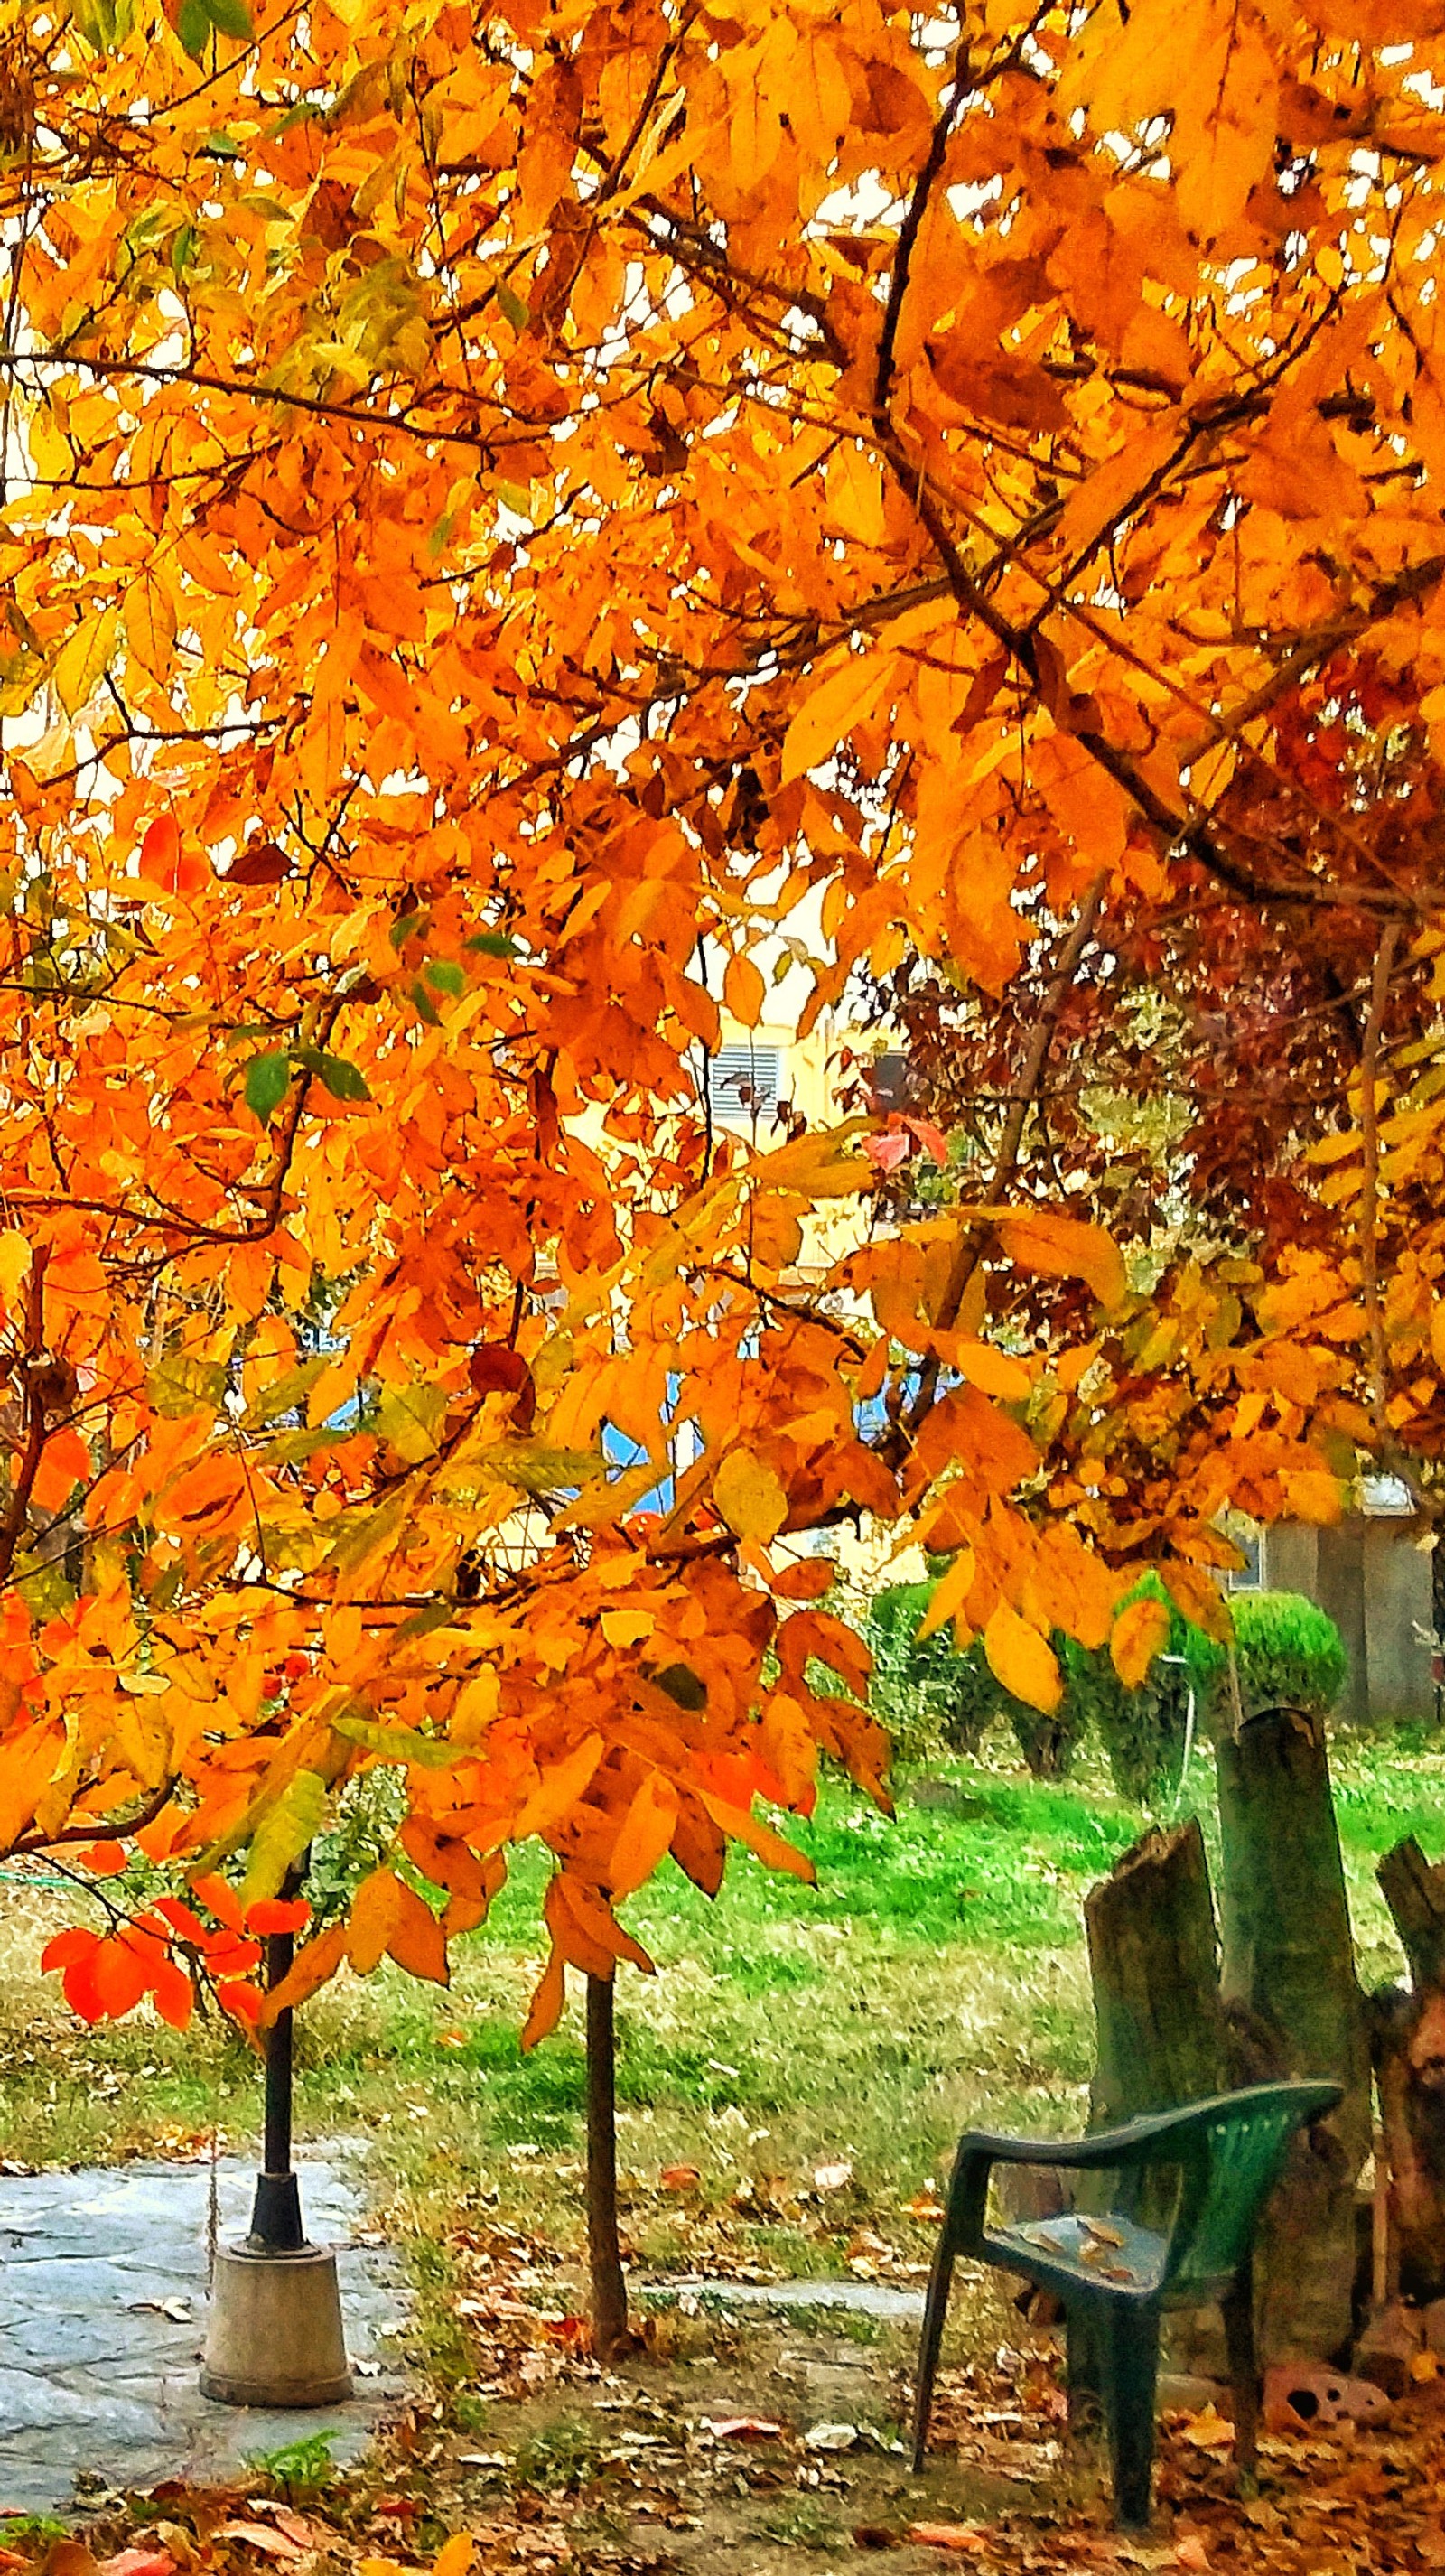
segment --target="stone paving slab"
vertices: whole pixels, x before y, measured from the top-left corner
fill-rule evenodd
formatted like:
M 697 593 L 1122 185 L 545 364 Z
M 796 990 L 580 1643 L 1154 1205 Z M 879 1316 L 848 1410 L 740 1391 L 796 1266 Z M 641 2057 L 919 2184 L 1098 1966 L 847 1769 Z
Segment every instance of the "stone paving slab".
M 315 2410 L 253 2410 L 221 2406 L 201 2398 L 197 2379 L 206 2312 L 211 2168 L 150 2162 L 115 2168 L 0 2178 L 0 2510 L 55 2510 L 72 2502 L 76 2486 L 144 2489 L 170 2478 L 223 2482 L 243 2474 L 248 2461 L 321 2432 L 334 2436 L 333 2458 L 354 2459 L 405 2388 L 395 2337 L 406 2313 L 394 2266 L 382 2249 L 359 2242 L 361 2202 L 339 2158 L 300 2165 L 304 2220 L 312 2242 L 337 2245 L 348 2352 L 359 2369 L 356 2397 L 345 2405 Z M 219 2240 L 226 2245 L 247 2233 L 255 2176 L 251 2167 L 230 2158 L 217 2166 Z

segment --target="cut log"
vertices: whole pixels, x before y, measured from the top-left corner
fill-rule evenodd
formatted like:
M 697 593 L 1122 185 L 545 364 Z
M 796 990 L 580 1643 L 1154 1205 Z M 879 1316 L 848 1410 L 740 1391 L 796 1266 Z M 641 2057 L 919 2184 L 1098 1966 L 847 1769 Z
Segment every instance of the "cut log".
M 1097 2065 L 1091 2095 L 1091 2127 L 1104 2127 L 1224 2090 L 1229 2085 L 1228 2041 L 1218 1982 L 1218 1940 L 1204 1844 L 1197 1818 L 1170 1830 L 1153 1829 L 1123 1855 L 1109 1875 L 1089 1892 L 1084 1909 L 1098 2033 Z
M 1276 2032 L 1282 2065 L 1291 2076 L 1334 2078 L 1345 2088 L 1340 2108 L 1301 2136 L 1266 2218 L 1260 2245 L 1262 2345 L 1267 2359 L 1331 2359 L 1349 2350 L 1355 2265 L 1355 2186 L 1371 2141 L 1370 2058 L 1364 2003 L 1356 1976 L 1343 1870 L 1322 1725 L 1304 1712 L 1270 1709 L 1216 1743 L 1222 1859 L 1220 1899 L 1224 1998 Z
M 1411 1968 L 1412 1986 L 1384 1989 L 1370 1998 L 1370 2028 L 1379 2094 L 1385 2158 L 1388 2166 L 1392 2264 L 1401 2289 L 1412 2298 L 1431 2302 L 1445 2290 L 1445 1867 L 1428 1864 L 1413 1837 L 1396 1846 L 1378 1865 L 1377 1876 Z

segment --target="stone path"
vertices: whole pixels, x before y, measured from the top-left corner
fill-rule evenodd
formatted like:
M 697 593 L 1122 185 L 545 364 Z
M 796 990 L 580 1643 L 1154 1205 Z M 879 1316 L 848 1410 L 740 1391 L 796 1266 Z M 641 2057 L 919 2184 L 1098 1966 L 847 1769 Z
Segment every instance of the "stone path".
M 918 2323 L 924 2312 L 924 2292 L 885 2283 L 833 2278 L 814 2280 L 785 2279 L 763 2283 L 701 2276 L 677 2279 L 664 2284 L 637 2282 L 636 2296 L 649 2301 L 687 2300 L 718 2308 L 750 2307 L 776 2311 L 831 2308 L 863 2314 L 882 2321 Z
M 342 2462 L 362 2450 L 382 2412 L 404 2392 L 398 2354 L 387 2340 L 402 2321 L 404 2304 L 392 2266 L 378 2249 L 352 2241 L 361 2222 L 360 2200 L 340 2163 L 318 2160 L 300 2166 L 304 2218 L 312 2241 L 337 2244 L 349 2355 L 359 2367 L 356 2397 L 346 2405 L 314 2411 L 271 2412 L 220 2407 L 200 2397 L 197 2374 L 206 2316 L 209 2167 L 155 2162 L 0 2179 L 0 2510 L 51 2510 L 70 2502 L 76 2489 L 148 2488 L 167 2478 L 223 2481 L 243 2472 L 247 2461 L 319 2432 L 337 2435 L 332 2456 Z M 238 2241 L 248 2228 L 255 2172 L 237 2160 L 218 2166 L 220 2242 Z

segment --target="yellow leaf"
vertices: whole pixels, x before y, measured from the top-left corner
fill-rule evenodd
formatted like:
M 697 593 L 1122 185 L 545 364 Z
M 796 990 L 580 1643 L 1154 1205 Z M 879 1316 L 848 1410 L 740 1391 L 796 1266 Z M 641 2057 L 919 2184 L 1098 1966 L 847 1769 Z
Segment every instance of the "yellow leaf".
M 1111 1658 L 1118 1677 L 1129 1689 L 1140 1687 L 1155 1656 L 1166 1644 L 1170 1623 L 1168 1604 L 1146 1596 L 1127 1604 L 1116 1617 L 1110 1639 Z
M 561 1954 L 554 1948 L 532 1997 L 528 2014 L 520 2039 L 521 2050 L 526 2053 L 557 2026 L 565 2000 L 565 1974 Z
M 445 1932 L 440 1921 L 416 1890 L 398 1881 L 400 1899 L 387 1938 L 387 1953 L 398 1965 L 416 1977 L 446 1986 L 450 1983 Z
M 512 1839 L 521 1840 L 532 1834 L 543 1834 L 560 1821 L 590 1783 L 603 1751 L 603 1737 L 595 1731 L 588 1733 L 570 1755 L 543 1770 L 538 1785 L 518 1815 L 512 1828 Z
M 63 710 L 73 716 L 88 702 L 105 669 L 113 650 L 117 626 L 117 613 L 112 607 L 82 619 L 57 657 L 53 670 L 54 686 Z
M 130 654 L 153 678 L 164 679 L 169 672 L 177 631 L 175 611 L 168 592 L 153 578 L 135 581 L 126 592 L 123 610 L 125 635 Z
M 1327 1471 L 1305 1470 L 1281 1475 L 1281 1489 L 1290 1513 L 1306 1522 L 1323 1526 L 1333 1525 L 1342 1518 L 1343 1496 L 1339 1480 Z
M 645 1883 L 670 1845 L 676 1825 L 679 1803 L 675 1788 L 662 1774 L 653 1772 L 643 1782 L 634 1797 L 621 1826 L 605 1875 L 614 1899 L 629 1895 Z
M 810 1860 L 748 1810 L 731 1805 L 701 1791 L 701 1803 L 713 1821 L 729 1838 L 743 1842 L 768 1866 L 796 1876 L 809 1885 L 816 1884 L 816 1872 Z
M 936 1585 L 916 1633 L 917 1640 L 921 1642 L 938 1630 L 959 1611 L 973 1586 L 976 1573 L 974 1549 L 965 1543 L 957 1552 Z
M 1217 1643 L 1228 1647 L 1234 1643 L 1234 1626 L 1228 1601 L 1207 1571 L 1183 1560 L 1173 1560 L 1159 1566 L 1158 1572 L 1182 1614 Z
M 468 2576 L 475 2556 L 476 2542 L 471 2534 L 458 2532 L 445 2541 L 434 2562 L 432 2576 Z
M 997 1680 L 1016 1698 L 1048 1715 L 1059 1706 L 1063 1690 L 1062 1678 L 1053 1651 L 1037 1629 L 1018 1615 L 1006 1602 L 999 1601 L 984 1628 L 983 1640 L 986 1659 Z
M 833 753 L 850 728 L 871 714 L 894 678 L 894 657 L 887 652 L 849 652 L 840 664 L 834 664 L 798 710 L 790 723 L 783 747 L 782 780 L 784 785 L 805 774 Z
M 409 1893 L 390 1870 L 378 1867 L 361 1884 L 354 1899 L 346 1932 L 347 1955 L 353 1968 L 364 1974 L 375 1968 L 388 1947 L 402 1910 L 403 1897 Z
M 1117 1306 L 1127 1290 L 1123 1259 L 1109 1235 L 1100 1227 L 1039 1209 L 1000 1219 L 998 1229 L 1005 1251 L 1020 1267 L 1050 1274 L 1083 1278 L 1106 1308 Z
M 17 1229 L 8 1229 L 0 1233 L 0 1294 L 7 1305 L 13 1303 L 18 1286 L 29 1270 L 31 1258 L 31 1245 L 26 1235 Z
M 1440 2360 L 1434 2350 L 1426 2347 L 1411 2356 L 1408 2366 L 1410 2378 L 1415 2382 L 1423 2384 L 1435 2379 L 1440 2374 Z
M 620 1605 L 604 1609 L 600 1616 L 600 1626 L 606 1642 L 615 1649 L 623 1649 L 646 1640 L 654 1634 L 657 1620 L 652 1612 L 637 1606 Z
M 747 956 L 737 955 L 729 959 L 724 973 L 723 996 L 727 1009 L 738 1022 L 749 1028 L 756 1027 L 762 1016 L 766 990 L 764 979 L 758 967 Z
M 347 1953 L 347 1926 L 338 1924 L 318 1935 L 301 1949 L 284 1979 L 266 1995 L 259 2018 L 259 2027 L 265 2029 L 271 2026 L 280 2012 L 302 2004 L 336 1973 Z
M 1007 1401 L 1019 1401 L 1028 1397 L 1032 1384 L 1031 1374 L 1025 1363 L 998 1350 L 993 1345 L 959 1336 L 949 1336 L 946 1356 L 964 1379 L 987 1395 Z
M 769 1541 L 778 1533 L 788 1516 L 788 1499 L 785 1489 L 769 1465 L 745 1450 L 733 1450 L 722 1460 L 713 1481 L 714 1502 L 725 1521 L 738 1537 Z
M 1437 1368 L 1445 1373 L 1445 1301 L 1436 1301 L 1432 1304 L 1429 1329 L 1431 1350 Z M 0 1248 L 14 1238 L 0 1237 Z M 8 1298 L 12 1292 L 7 1285 L 5 1292 Z

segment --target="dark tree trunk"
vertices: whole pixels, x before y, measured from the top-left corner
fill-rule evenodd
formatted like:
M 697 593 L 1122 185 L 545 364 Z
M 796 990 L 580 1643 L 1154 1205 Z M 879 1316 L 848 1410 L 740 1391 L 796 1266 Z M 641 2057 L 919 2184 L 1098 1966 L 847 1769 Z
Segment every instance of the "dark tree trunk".
M 587 2212 L 594 2351 L 603 2362 L 612 2358 L 626 2343 L 628 2330 L 626 2293 L 618 2227 L 615 2093 L 614 1980 L 587 1975 Z
M 1218 1982 L 1218 1946 L 1206 1855 L 1198 1821 L 1193 1819 L 1171 1831 L 1153 1829 L 1127 1851 L 1085 1901 L 1085 1919 L 1098 2032 L 1098 2057 L 1091 2097 L 1091 2126 L 1103 2127 L 1226 2089 L 1229 2082 L 1227 2035 Z
M 1381 1990 L 1370 1999 L 1370 2028 L 1378 2082 L 1385 2157 L 1388 2165 L 1392 2266 L 1406 2295 L 1430 2301 L 1445 2291 L 1445 1866 L 1427 1864 L 1413 1836 L 1394 1848 L 1378 1865 L 1377 1876 L 1409 1963 L 1412 1985 Z
M 1342 1863 L 1321 1723 L 1299 1711 L 1273 1709 L 1249 1720 L 1217 1744 L 1222 1857 L 1221 1913 L 1224 1999 L 1276 2033 L 1283 2069 L 1293 2076 L 1334 2078 L 1346 2088 L 1341 2108 L 1299 2140 L 1262 2232 L 1263 2344 L 1267 2358 L 1333 2358 L 1350 2343 L 1356 2258 L 1355 2187 L 1371 2143 L 1370 2066 L 1364 2003 L 1356 1977 Z

